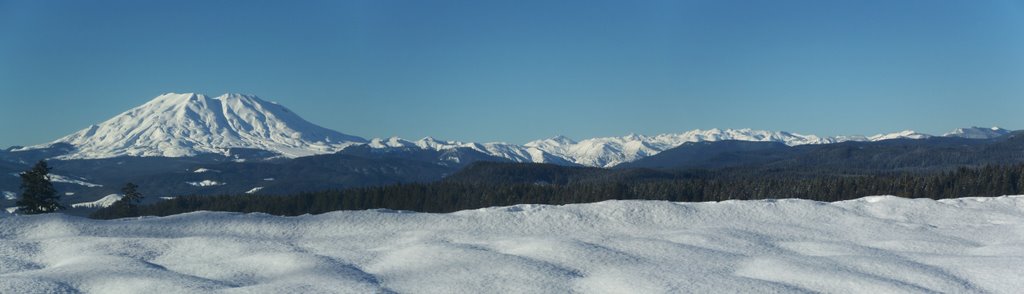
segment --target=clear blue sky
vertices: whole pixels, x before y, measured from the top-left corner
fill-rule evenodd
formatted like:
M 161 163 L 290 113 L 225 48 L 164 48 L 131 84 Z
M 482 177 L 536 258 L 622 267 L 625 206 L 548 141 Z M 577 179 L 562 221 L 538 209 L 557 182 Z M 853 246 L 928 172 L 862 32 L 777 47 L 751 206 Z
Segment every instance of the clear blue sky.
M 280 102 L 314 123 L 346 133 L 366 137 L 402 136 L 519 143 L 560 134 L 578 138 L 636 133 L 653 134 L 701 128 L 755 128 L 827 135 L 864 134 L 910 129 L 932 133 L 973 125 L 1024 129 L 1024 1 L 919 1 L 905 0 L 829 1 L 442 1 L 18 1 L 0 0 L 0 146 L 40 144 L 106 119 L 165 92 L 249 93 Z

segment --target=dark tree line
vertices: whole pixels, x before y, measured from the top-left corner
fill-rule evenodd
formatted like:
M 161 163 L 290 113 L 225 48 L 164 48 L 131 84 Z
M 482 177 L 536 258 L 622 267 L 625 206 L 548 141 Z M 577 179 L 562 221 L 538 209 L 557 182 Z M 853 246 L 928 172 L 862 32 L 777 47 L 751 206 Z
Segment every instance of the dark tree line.
M 138 205 L 142 200 L 144 198 L 140 192 L 138 192 L 138 185 L 128 182 L 121 188 L 122 198 L 108 207 L 103 209 L 110 211 L 107 213 L 111 213 L 119 215 L 139 215 Z
M 537 171 L 547 181 L 534 181 L 529 169 L 499 173 L 503 177 L 519 179 L 514 181 L 492 181 L 482 178 L 443 181 L 423 184 L 407 184 L 328 191 L 282 196 L 229 195 L 217 196 L 184 196 L 133 209 L 107 208 L 95 212 L 91 217 L 105 219 L 145 215 L 163 216 L 200 210 L 242 212 L 261 212 L 276 215 L 316 214 L 339 210 L 357 210 L 381 208 L 425 212 L 450 212 L 459 210 L 519 204 L 556 204 L 585 203 L 616 199 L 640 199 L 690 202 L 784 198 L 798 198 L 823 201 L 847 200 L 872 195 L 896 195 L 901 197 L 938 199 L 971 196 L 997 196 L 1024 193 L 1024 165 L 994 166 L 971 169 L 966 168 L 930 174 L 910 173 L 863 175 L 836 175 L 808 176 L 804 175 L 697 172 L 671 176 L 660 173 L 639 170 L 603 174 L 599 169 L 575 169 L 568 175 L 542 168 Z M 585 180 L 596 177 L 601 180 Z

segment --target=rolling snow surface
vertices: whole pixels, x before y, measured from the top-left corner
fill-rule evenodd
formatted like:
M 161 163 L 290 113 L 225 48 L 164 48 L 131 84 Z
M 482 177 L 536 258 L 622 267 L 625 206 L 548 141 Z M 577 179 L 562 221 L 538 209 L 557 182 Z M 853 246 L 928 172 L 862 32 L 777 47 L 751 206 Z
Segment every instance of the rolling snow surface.
M 1024 287 L 1024 197 L 968 198 L 937 201 L 880 196 L 832 203 L 801 200 L 731 201 L 712 203 L 674 203 L 658 201 L 618 201 L 560 206 L 522 205 L 438 214 L 400 212 L 384 210 L 334 212 L 316 216 L 280 217 L 258 214 L 200 212 L 168 217 L 101 221 L 58 215 L 0 217 L 0 292 L 187 293 L 202 292 L 257 293 L 304 293 L 327 292 L 368 293 L 676 293 L 823 292 L 892 293 L 925 292 L 966 293 L 1015 293 Z

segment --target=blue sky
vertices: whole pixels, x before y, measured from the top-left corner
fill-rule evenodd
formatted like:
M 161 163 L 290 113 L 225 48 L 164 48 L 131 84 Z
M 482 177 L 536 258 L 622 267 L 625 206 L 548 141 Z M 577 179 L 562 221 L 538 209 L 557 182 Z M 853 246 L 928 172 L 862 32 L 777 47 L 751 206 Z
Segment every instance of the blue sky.
M 0 1 L 0 146 L 40 144 L 106 119 L 165 92 L 249 93 L 282 103 L 314 123 L 346 133 L 366 137 L 399 136 L 416 139 L 424 136 L 471 141 L 504 141 L 516 143 L 562 134 L 575 138 L 675 132 L 697 128 L 755 128 L 827 135 L 870 134 L 907 129 L 936 133 L 971 125 L 1024 129 L 1024 1 L 722 1 L 278 1 Z

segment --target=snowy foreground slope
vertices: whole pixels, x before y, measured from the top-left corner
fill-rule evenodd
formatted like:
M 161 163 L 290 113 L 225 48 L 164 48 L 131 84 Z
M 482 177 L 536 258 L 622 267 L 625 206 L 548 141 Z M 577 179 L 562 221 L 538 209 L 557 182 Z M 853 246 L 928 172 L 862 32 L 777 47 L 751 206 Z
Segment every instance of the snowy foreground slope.
M 991 198 L 967 198 L 941 201 L 878 197 L 831 203 L 799 200 L 674 203 L 655 201 L 620 201 L 560 206 L 525 205 L 438 214 L 379 211 L 338 212 L 315 216 L 277 217 L 268 215 L 201 212 L 169 217 L 110 221 L 96 221 L 58 215 L 0 218 L 0 293 L 48 292 L 157 293 L 222 291 L 227 292 L 302 293 L 318 292 L 481 293 L 527 292 L 531 293 L 798 292 L 807 291 L 881 293 L 922 292 L 1016 292 L 1024 288 L 1024 196 Z

